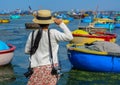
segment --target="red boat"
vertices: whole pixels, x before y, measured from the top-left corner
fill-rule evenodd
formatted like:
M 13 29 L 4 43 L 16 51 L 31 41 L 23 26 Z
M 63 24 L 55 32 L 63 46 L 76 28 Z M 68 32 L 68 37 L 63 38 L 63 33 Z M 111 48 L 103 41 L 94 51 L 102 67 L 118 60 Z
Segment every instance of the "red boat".
M 7 50 L 1 50 L 0 53 L 0 66 L 6 65 L 10 63 L 13 58 L 14 54 L 14 52 L 16 48 L 14 45 L 9 44 L 7 45 L 11 48 Z
M 116 40 L 116 36 L 117 38 L 116 34 L 109 33 L 103 32 L 96 32 L 93 34 L 73 34 L 74 37 L 72 41 L 70 42 L 73 43 L 77 43 L 75 44 L 84 43 L 91 43 L 95 41 L 104 41 L 115 42 Z

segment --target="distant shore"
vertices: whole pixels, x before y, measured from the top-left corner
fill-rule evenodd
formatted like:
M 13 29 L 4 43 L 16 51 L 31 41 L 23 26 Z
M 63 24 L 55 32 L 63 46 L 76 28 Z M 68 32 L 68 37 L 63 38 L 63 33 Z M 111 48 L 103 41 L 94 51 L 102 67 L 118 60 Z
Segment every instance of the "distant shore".
M 13 14 L 0 14 L 0 16 L 8 16 Z M 22 16 L 27 15 L 33 15 L 31 14 L 18 14 Z

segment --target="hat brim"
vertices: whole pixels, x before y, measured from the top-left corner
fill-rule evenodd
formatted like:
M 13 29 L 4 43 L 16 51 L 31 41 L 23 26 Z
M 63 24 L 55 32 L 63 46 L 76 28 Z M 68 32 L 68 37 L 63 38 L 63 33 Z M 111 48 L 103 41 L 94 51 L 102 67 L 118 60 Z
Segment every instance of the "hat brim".
M 54 18 L 53 17 L 49 20 L 39 20 L 35 18 L 33 20 L 34 23 L 43 24 L 50 24 L 54 23 Z

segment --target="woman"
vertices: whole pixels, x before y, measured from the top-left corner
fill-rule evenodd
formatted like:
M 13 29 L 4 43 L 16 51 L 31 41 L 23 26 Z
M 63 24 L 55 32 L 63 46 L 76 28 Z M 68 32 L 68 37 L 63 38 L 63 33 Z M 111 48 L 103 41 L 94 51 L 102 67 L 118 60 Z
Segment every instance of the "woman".
M 52 49 L 53 59 L 54 66 L 58 66 L 59 64 L 58 60 L 58 56 L 57 52 L 58 54 L 59 45 L 59 41 L 70 41 L 74 38 L 73 37 L 70 30 L 68 28 L 62 21 L 63 20 L 57 19 L 52 18 L 51 12 L 48 10 L 40 10 L 35 14 L 33 15 L 35 16 L 33 20 L 34 23 L 38 23 L 40 27 L 43 31 L 42 32 L 42 36 L 37 49 L 35 53 L 35 54 L 32 55 L 30 60 L 31 62 L 31 66 L 33 69 L 33 73 L 30 78 L 28 82 L 28 85 L 56 85 L 57 81 L 56 75 L 52 75 L 51 73 L 52 67 L 52 63 L 50 59 L 49 45 L 48 34 L 49 25 L 53 23 L 55 23 L 64 31 L 62 32 L 61 32 L 55 29 L 50 29 L 50 37 Z M 31 44 L 31 40 L 32 34 L 31 32 L 26 43 L 25 49 L 25 53 L 30 53 Z M 35 37 L 37 34 L 38 30 L 35 30 L 34 35 Z

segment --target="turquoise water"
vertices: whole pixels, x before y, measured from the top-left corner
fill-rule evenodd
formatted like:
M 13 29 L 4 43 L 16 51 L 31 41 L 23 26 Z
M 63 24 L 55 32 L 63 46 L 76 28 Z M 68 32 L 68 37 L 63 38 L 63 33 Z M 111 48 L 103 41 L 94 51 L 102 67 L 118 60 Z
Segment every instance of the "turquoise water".
M 0 81 L 0 85 L 26 85 L 27 81 L 28 80 L 24 77 L 23 73 L 27 71 L 27 68 L 29 63 L 28 58 L 29 56 L 25 54 L 24 53 L 24 48 L 29 32 L 33 31 L 31 30 L 26 30 L 24 24 L 27 22 L 32 22 L 33 17 L 31 16 L 23 16 L 19 19 L 12 19 L 10 23 L 4 24 L 0 24 L 0 40 L 1 40 L 7 43 L 10 43 L 16 46 L 16 51 L 15 49 L 14 57 L 11 63 L 11 64 L 10 68 L 8 65 L 8 69 L 11 73 L 12 70 L 12 74 L 10 74 L 14 77 L 9 77 L 13 79 L 8 80 L 10 81 L 6 80 Z M 68 59 L 67 55 L 66 44 L 69 42 L 60 42 L 60 46 L 59 55 L 60 62 L 62 69 L 63 75 L 58 83 L 58 85 L 110 85 L 110 83 L 114 83 L 118 84 L 120 80 L 119 75 L 120 77 L 120 74 L 101 73 L 88 72 L 77 70 L 71 70 L 71 64 Z M 69 27 L 71 31 L 77 28 L 79 24 L 79 20 L 75 20 L 69 23 L 71 24 L 68 24 L 68 28 Z M 116 33 L 118 34 L 117 39 L 117 43 L 120 44 L 120 38 L 119 33 L 120 33 L 119 29 L 116 29 L 111 32 Z M 53 24 L 50 28 L 55 28 L 59 30 L 58 26 L 57 26 Z M 0 68 L 1 72 L 4 67 Z M 8 16 L 3 16 L 6 17 L 10 17 Z M 79 25 L 83 25 L 85 24 L 81 24 Z

